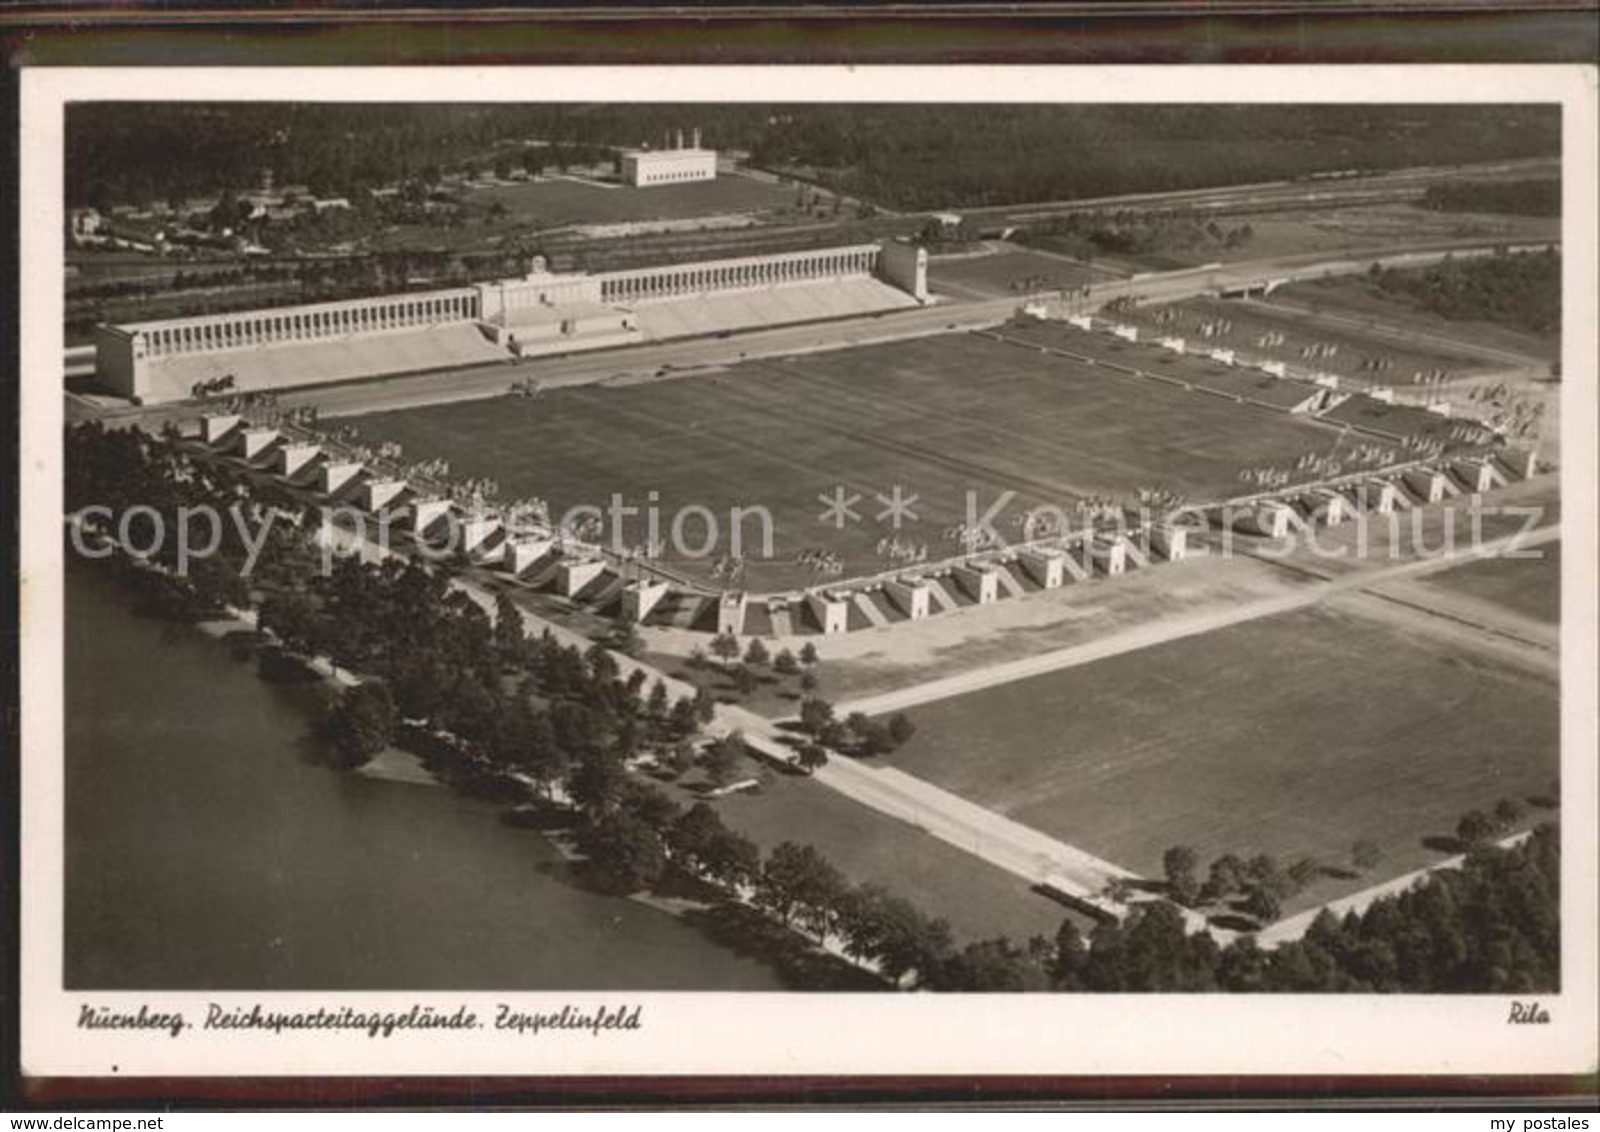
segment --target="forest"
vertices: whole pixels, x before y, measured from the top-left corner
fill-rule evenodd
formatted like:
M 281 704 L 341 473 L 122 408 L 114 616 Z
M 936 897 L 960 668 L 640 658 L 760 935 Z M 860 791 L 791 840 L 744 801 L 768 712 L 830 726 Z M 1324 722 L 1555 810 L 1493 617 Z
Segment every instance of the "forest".
M 964 207 L 1256 182 L 1326 173 L 1559 155 L 1559 114 L 1544 107 L 1181 105 L 671 105 L 569 104 L 501 105 L 116 103 L 71 106 L 66 120 L 68 206 L 148 203 L 256 186 L 269 168 L 277 184 L 303 184 L 315 195 L 351 195 L 365 188 L 417 179 L 431 184 L 445 168 L 490 168 L 536 142 L 555 147 L 556 156 L 590 158 L 610 147 L 660 143 L 666 131 L 701 127 L 709 147 L 748 151 L 755 164 L 805 177 L 898 208 Z
M 1449 212 L 1471 212 L 1544 217 L 1561 216 L 1562 198 L 1560 180 L 1551 179 L 1499 181 L 1468 181 L 1451 184 L 1430 185 L 1419 203 L 1421 207 L 1431 210 Z
M 1561 255 L 1553 249 L 1542 252 L 1498 255 L 1484 258 L 1448 259 L 1424 270 L 1377 269 L 1370 279 L 1384 295 L 1407 297 L 1423 308 L 1450 319 L 1487 321 L 1536 334 L 1559 334 L 1561 327 Z

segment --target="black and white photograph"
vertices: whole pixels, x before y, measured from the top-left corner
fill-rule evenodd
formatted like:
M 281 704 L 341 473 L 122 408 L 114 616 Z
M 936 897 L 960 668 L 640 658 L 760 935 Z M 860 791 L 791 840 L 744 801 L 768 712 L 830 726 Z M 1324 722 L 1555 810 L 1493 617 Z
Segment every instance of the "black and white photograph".
M 23 983 L 25 1058 L 70 1072 L 637 1071 L 1394 1071 L 1581 1070 L 1595 1061 L 1595 91 L 1580 70 L 1293 69 L 1286 75 L 1152 73 L 1138 86 L 1085 72 L 891 69 L 731 76 L 711 68 L 649 80 L 611 73 L 373 74 L 31 73 L 23 91 Z

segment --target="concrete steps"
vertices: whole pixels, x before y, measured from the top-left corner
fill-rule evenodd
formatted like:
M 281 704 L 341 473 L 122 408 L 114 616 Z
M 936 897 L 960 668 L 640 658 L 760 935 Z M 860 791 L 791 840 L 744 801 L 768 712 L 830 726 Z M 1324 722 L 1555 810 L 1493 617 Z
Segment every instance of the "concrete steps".
M 1092 571 L 1082 563 L 1082 550 L 1078 547 L 1074 546 L 1068 548 L 1063 560 L 1064 574 L 1064 583 L 1072 581 L 1082 582 L 1090 580 L 1092 576 Z
M 621 576 L 611 571 L 607 570 L 580 590 L 575 599 L 594 606 L 603 606 L 618 599 L 625 582 Z
M 773 621 L 769 607 L 765 601 L 751 601 L 746 607 L 742 628 L 743 635 L 754 637 L 771 637 L 773 633 Z
M 1025 591 L 1008 565 L 1004 565 L 997 572 L 1000 599 L 1019 598 L 1025 595 Z
M 944 579 L 929 579 L 930 611 L 934 615 L 953 612 L 959 607 L 949 594 L 945 588 Z
M 887 627 L 891 622 L 885 614 L 871 599 L 867 594 L 856 592 L 851 595 L 854 608 L 861 612 L 871 626 L 877 628 Z

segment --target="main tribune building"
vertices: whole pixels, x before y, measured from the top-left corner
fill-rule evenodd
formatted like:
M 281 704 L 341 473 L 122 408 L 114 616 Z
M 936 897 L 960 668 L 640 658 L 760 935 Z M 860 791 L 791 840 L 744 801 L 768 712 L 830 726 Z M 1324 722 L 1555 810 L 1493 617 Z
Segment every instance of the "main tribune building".
M 599 273 L 551 273 L 539 258 L 524 276 L 448 289 L 95 328 L 96 375 L 110 391 L 140 404 L 187 400 L 199 387 L 226 377 L 237 391 L 290 387 L 462 367 L 663 340 L 872 314 L 929 302 L 926 250 L 891 241 Z

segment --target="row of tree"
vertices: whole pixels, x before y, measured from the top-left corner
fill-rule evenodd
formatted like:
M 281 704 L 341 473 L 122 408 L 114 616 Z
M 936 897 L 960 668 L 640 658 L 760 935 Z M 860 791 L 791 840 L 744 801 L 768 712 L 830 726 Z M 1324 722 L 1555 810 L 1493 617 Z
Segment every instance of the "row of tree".
M 1490 213 L 1546 217 L 1561 216 L 1562 198 L 1560 180 L 1553 179 L 1505 181 L 1471 181 L 1430 185 L 1419 202 L 1420 207 L 1434 211 Z
M 1370 281 L 1386 296 L 1403 295 L 1425 309 L 1450 319 L 1488 321 L 1537 334 L 1559 334 L 1561 327 L 1561 256 L 1557 250 L 1461 259 L 1452 258 L 1423 269 L 1374 268 Z
M 1407 892 L 1378 899 L 1363 912 L 1339 917 L 1325 911 L 1317 916 L 1303 937 L 1267 951 L 1247 935 L 1221 949 L 1207 934 L 1184 935 L 1181 917 L 1171 905 L 1152 904 L 1126 926 L 1097 928 L 1085 946 L 1072 929 L 1057 938 L 1056 988 L 1102 991 L 1204 991 L 1320 993 L 1518 993 L 1554 991 L 1560 984 L 1560 862 L 1558 826 L 1541 825 L 1525 843 L 1507 850 L 1481 844 L 1470 850 L 1461 870 L 1441 870 Z
M 773 114 L 753 147 L 754 161 L 773 167 L 809 169 L 816 179 L 841 190 L 902 209 L 995 205 L 1291 179 L 1308 174 L 1482 161 L 1503 157 L 1553 156 L 1559 153 L 1559 115 L 1539 109 L 1399 106 L 1179 105 L 1111 106 L 1107 105 L 1003 106 L 973 105 L 819 106 Z
M 1528 106 L 1061 105 L 890 104 L 500 105 L 122 103 L 69 106 L 66 122 L 67 195 L 70 206 L 143 202 L 256 185 L 269 167 L 279 184 L 305 184 L 314 196 L 351 195 L 367 187 L 419 180 L 435 183 L 445 168 L 489 169 L 586 159 L 610 147 L 660 142 L 664 131 L 700 125 L 712 146 L 750 150 L 756 164 L 809 170 L 831 187 L 902 208 L 958 207 L 1269 181 L 1313 173 L 1559 155 L 1559 108 Z
M 1022 243 L 1059 250 L 1091 262 L 1096 254 L 1136 255 L 1189 250 L 1232 250 L 1246 245 L 1254 236 L 1254 227 L 1247 222 L 1227 227 L 1195 210 L 1123 210 L 1076 212 L 1047 220 L 1025 230 L 1018 238 Z

